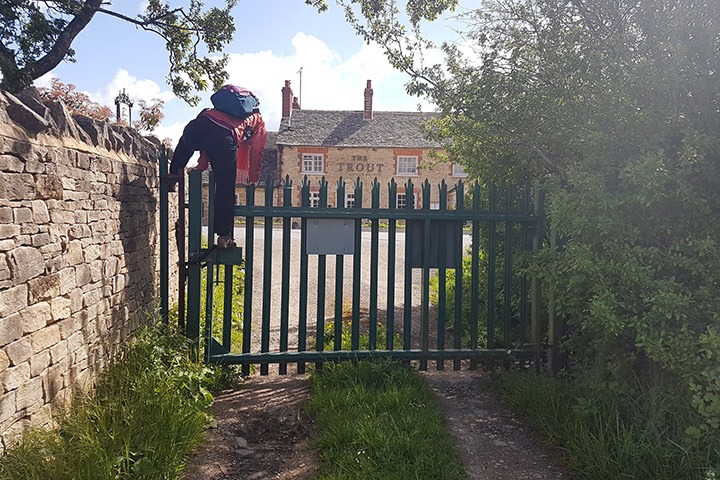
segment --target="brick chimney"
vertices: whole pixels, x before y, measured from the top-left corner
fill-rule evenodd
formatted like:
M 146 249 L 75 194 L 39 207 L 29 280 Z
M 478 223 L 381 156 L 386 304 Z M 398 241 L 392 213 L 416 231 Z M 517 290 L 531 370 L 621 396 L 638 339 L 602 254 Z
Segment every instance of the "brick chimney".
M 292 110 L 299 110 L 301 109 L 300 105 L 298 101 L 298 97 L 293 97 Z
M 285 85 L 282 89 L 282 118 L 290 117 L 292 105 L 293 97 L 293 92 L 290 86 L 290 80 L 285 80 Z
M 371 80 L 367 80 L 367 85 L 364 91 L 364 108 L 363 119 L 368 120 L 373 119 L 372 101 L 373 91 L 371 87 Z

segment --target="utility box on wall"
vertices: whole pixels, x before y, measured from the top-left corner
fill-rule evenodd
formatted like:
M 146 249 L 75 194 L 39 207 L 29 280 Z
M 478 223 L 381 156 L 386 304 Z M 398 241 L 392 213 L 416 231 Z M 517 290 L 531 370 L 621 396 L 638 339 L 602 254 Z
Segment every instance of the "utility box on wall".
M 462 235 L 462 222 L 454 220 L 430 220 L 429 268 L 439 268 L 440 259 L 444 253 L 445 259 L 445 268 L 456 268 L 458 265 L 458 261 L 462 259 L 462 252 L 458 252 L 459 239 L 459 235 Z M 406 227 L 406 234 L 412 238 L 412 253 L 409 259 L 409 265 L 413 268 L 423 268 L 424 250 L 424 234 L 425 220 L 408 220 Z M 444 252 L 440 252 L 440 239 L 444 236 Z

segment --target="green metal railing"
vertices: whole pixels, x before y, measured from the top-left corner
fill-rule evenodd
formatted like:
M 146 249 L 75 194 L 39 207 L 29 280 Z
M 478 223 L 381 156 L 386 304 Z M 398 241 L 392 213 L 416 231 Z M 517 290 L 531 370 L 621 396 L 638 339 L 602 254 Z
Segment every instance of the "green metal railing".
M 240 248 L 229 252 L 201 246 L 203 209 L 208 220 L 206 238 L 213 240 L 212 209 L 214 182 L 211 173 L 205 204 L 200 172 L 189 172 L 189 194 L 188 211 L 187 314 L 186 335 L 199 341 L 207 361 L 242 365 L 246 373 L 254 363 L 267 375 L 269 364 L 279 364 L 279 373 L 286 374 L 288 362 L 297 364 L 297 372 L 304 373 L 306 363 L 371 358 L 393 358 L 418 361 L 420 369 L 428 369 L 428 361 L 434 361 L 438 370 L 444 369 L 446 359 L 458 370 L 465 358 L 473 367 L 480 358 L 516 356 L 540 361 L 539 284 L 514 272 L 513 264 L 519 251 L 541 248 L 543 215 L 542 192 L 538 186 L 520 188 L 458 184 L 450 188 L 444 181 L 436 187 L 435 204 L 431 204 L 433 189 L 427 180 L 416 189 L 412 179 L 405 182 L 405 207 L 397 208 L 398 184 L 393 180 L 383 189 L 376 179 L 370 186 L 369 207 L 363 205 L 363 183 L 358 179 L 352 186 L 339 179 L 329 205 L 329 189 L 324 177 L 314 186 L 306 177 L 298 190 L 287 177 L 281 185 L 245 186 L 245 205 L 235 205 L 235 220 L 244 220 L 244 238 L 235 238 Z M 241 351 L 232 351 L 230 337 L 233 300 L 232 271 L 236 268 L 244 268 L 242 325 L 233 327 L 242 332 Z M 213 318 L 214 291 L 223 289 L 222 319 Z M 345 208 L 345 193 L 353 192 L 355 205 Z M 253 295 L 263 295 L 260 310 L 253 309 Z M 213 323 L 222 320 L 222 334 L 213 336 Z M 334 261 L 334 284 L 328 281 L 329 261 Z M 350 337 L 350 348 L 343 350 L 343 332 Z M 256 205 L 256 192 L 264 192 L 264 203 Z M 256 245 L 256 232 L 263 232 L 262 245 Z M 385 329 L 385 342 L 379 345 L 380 328 Z M 203 278 L 205 283 L 205 305 L 201 304 Z M 280 286 L 280 296 L 272 294 L 274 284 Z M 273 267 L 273 259 L 279 256 L 280 268 Z M 224 266 L 224 278 L 219 278 L 218 269 Z M 402 287 L 402 296 L 396 296 L 396 287 Z M 255 264 L 261 254 L 262 268 Z M 363 287 L 362 276 L 370 277 Z M 298 266 L 291 268 L 293 256 Z M 326 308 L 331 300 L 335 308 Z

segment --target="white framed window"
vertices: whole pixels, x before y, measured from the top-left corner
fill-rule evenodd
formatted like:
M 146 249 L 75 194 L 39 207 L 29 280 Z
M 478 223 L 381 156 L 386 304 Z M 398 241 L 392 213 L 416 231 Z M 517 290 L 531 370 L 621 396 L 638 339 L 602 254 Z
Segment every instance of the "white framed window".
M 320 195 L 319 191 L 313 191 L 309 192 L 309 206 L 315 208 L 319 207 L 320 205 Z
M 438 203 L 430 203 L 430 210 L 439 210 L 440 208 L 440 204 Z
M 467 177 L 467 173 L 466 173 L 461 165 L 453 163 L 452 168 L 452 176 L 455 177 Z
M 404 176 L 413 176 L 417 175 L 418 156 L 397 156 L 397 174 Z
M 302 173 L 309 174 L 322 174 L 324 171 L 324 154 L 302 154 Z
M 345 208 L 354 208 L 355 206 L 355 197 L 354 193 L 346 193 L 345 196 Z
M 407 204 L 406 201 L 407 198 L 405 193 L 397 193 L 396 208 L 399 209 L 405 209 Z

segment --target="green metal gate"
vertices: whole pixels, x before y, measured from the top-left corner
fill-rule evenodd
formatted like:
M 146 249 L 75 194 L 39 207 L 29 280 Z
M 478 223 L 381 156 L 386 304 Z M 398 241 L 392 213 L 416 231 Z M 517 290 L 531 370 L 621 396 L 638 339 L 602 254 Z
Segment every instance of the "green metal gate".
M 363 202 L 364 186 L 359 179 L 350 186 L 339 180 L 328 204 L 329 186 L 323 177 L 315 186 L 306 177 L 297 191 L 288 177 L 280 185 L 246 186 L 244 205 L 235 205 L 235 218 L 245 232 L 234 251 L 224 251 L 202 245 L 203 216 L 208 221 L 205 237 L 212 240 L 214 176 L 204 188 L 200 172 L 189 172 L 188 202 L 180 201 L 181 216 L 188 209 L 187 263 L 184 250 L 184 235 L 177 235 L 180 253 L 180 291 L 187 292 L 187 323 L 181 294 L 179 321 L 189 337 L 196 339 L 208 362 L 240 364 L 247 373 L 251 365 L 260 365 L 260 374 L 268 374 L 268 364 L 279 364 L 279 373 L 286 374 L 288 363 L 296 364 L 298 373 L 303 373 L 307 362 L 386 358 L 417 360 L 422 370 L 432 361 L 440 371 L 449 360 L 457 370 L 465 358 L 472 366 L 482 357 L 515 357 L 532 359 L 540 365 L 539 282 L 517 274 L 513 267 L 519 252 L 541 247 L 544 202 L 537 186 L 520 188 L 458 184 L 431 186 L 427 180 L 417 188 L 411 178 L 404 183 L 405 205 L 398 209 L 398 184 L 393 180 L 383 187 L 375 180 L 369 187 L 369 202 Z M 161 235 L 168 241 L 168 180 L 162 180 L 161 191 Z M 167 248 L 161 253 L 163 314 L 168 312 Z M 240 321 L 233 325 L 233 301 L 242 289 L 242 310 Z M 233 286 L 233 271 L 244 268 L 244 284 Z M 231 337 L 234 328 L 243 340 L 234 352 Z M 259 312 L 253 306 L 253 294 L 263 295 Z M 167 176 L 167 163 L 161 158 L 161 178 Z M 256 193 L 264 192 L 264 202 L 258 206 L 255 201 Z M 353 194 L 354 205 L 346 205 L 346 192 Z M 437 188 L 436 203 L 431 205 L 432 188 Z M 222 298 L 222 309 L 214 308 L 218 296 Z M 335 302 L 329 316 L 326 302 Z M 280 284 L 279 297 L 271 293 Z M 326 280 L 334 272 L 334 284 Z

